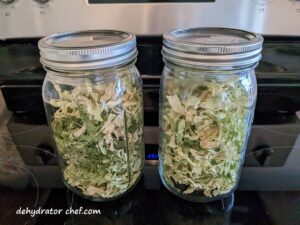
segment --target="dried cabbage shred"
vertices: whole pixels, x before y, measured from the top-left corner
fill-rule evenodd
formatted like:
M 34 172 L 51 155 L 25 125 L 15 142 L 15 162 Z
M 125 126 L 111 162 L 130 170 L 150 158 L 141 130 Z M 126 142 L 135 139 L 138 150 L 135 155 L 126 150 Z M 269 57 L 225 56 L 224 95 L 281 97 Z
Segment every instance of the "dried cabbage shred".
M 207 197 L 213 197 L 230 192 L 236 185 L 238 178 L 239 171 L 243 156 L 243 152 L 249 129 L 249 124 L 251 124 L 251 109 L 253 102 L 249 101 L 249 91 L 242 83 L 238 75 L 220 82 L 214 80 L 198 82 L 173 76 L 165 80 L 164 98 L 162 113 L 162 133 L 161 152 L 164 180 L 174 189 L 184 194 L 201 193 Z
M 65 181 L 69 186 L 77 188 L 85 195 L 97 198 L 111 198 L 120 195 L 130 188 L 137 180 L 140 177 L 143 165 L 144 152 L 143 147 L 143 124 L 142 93 L 141 88 L 136 85 L 133 76 L 129 74 L 123 74 L 120 79 L 116 79 L 108 83 L 93 83 L 86 81 L 84 84 L 63 90 L 62 86 L 53 82 L 53 85 L 59 97 L 51 100 L 48 104 L 56 110 L 51 120 L 52 128 L 58 152 L 62 159 L 64 165 L 64 169 L 63 173 Z

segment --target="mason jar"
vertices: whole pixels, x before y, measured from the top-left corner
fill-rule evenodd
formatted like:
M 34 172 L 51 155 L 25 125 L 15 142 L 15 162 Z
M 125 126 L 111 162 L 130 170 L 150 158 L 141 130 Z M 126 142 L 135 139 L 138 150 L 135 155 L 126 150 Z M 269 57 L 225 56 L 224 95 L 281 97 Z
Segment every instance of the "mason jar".
M 135 35 L 126 32 L 106 30 L 90 31 L 55 34 L 44 38 L 39 41 L 39 46 L 42 64 L 47 72 L 43 85 L 43 99 L 48 122 L 53 134 L 56 145 L 57 155 L 64 183 L 74 192 L 84 197 L 97 201 L 104 201 L 118 198 L 135 186 L 141 176 L 144 158 L 142 81 L 135 65 L 137 53 Z
M 178 29 L 164 34 L 162 52 L 165 65 L 162 76 L 160 95 L 160 134 L 159 167 L 160 175 L 165 187 L 178 196 L 191 201 L 200 202 L 207 202 L 220 199 L 230 195 L 236 189 L 245 155 L 245 151 L 254 113 L 257 94 L 257 84 L 254 70 L 261 57 L 263 39 L 260 35 L 240 30 L 221 28 L 194 28 L 192 29 Z

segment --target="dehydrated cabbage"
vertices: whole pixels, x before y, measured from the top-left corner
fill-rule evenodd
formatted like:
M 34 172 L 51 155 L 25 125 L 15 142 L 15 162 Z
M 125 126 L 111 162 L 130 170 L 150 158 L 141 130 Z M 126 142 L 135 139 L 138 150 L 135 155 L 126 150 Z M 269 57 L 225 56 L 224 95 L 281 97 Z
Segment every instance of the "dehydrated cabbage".
M 227 193 L 234 189 L 237 183 L 240 167 L 243 160 L 244 150 L 252 121 L 253 107 L 255 103 L 255 99 L 251 94 L 251 84 L 248 76 L 230 75 L 220 76 L 214 79 L 196 79 L 174 75 L 167 75 L 164 82 L 161 122 L 161 166 L 163 173 L 164 179 L 172 189 L 174 189 L 183 194 L 201 194 L 207 197 L 213 197 Z
M 126 72 L 121 72 L 116 78 L 106 82 L 101 81 L 97 82 L 86 79 L 80 84 L 72 86 L 52 81 L 54 97 L 45 106 L 54 110 L 53 114 L 50 118 L 52 129 L 58 152 L 61 158 L 64 178 L 67 185 L 80 190 L 84 195 L 97 198 L 113 198 L 123 193 L 136 183 L 137 179 L 141 176 L 144 156 L 143 133 L 143 116 L 142 93 L 140 82 L 133 74 Z

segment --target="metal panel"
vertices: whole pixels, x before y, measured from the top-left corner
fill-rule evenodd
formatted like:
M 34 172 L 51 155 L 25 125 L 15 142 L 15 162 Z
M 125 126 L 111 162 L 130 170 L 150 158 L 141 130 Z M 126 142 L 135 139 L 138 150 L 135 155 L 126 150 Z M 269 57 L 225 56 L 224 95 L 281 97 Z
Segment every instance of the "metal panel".
M 132 32 L 138 35 L 160 35 L 164 32 L 174 28 L 185 27 L 195 27 L 212 26 L 238 28 L 252 31 L 268 35 L 283 35 L 300 36 L 300 2 L 293 0 L 220 0 L 213 2 L 205 3 L 201 2 L 197 3 L 143 3 L 121 4 L 116 3 L 112 4 L 89 4 L 87 0 L 50 0 L 45 4 L 40 4 L 32 0 L 16 0 L 10 4 L 0 3 L 0 39 L 28 37 L 38 37 L 57 32 L 92 29 L 118 29 Z

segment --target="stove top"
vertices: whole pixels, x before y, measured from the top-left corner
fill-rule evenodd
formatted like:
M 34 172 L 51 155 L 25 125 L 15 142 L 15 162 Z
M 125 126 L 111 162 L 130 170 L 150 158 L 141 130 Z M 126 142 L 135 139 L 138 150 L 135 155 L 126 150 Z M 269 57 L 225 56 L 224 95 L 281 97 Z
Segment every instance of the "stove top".
M 137 185 L 134 190 L 126 196 L 111 202 L 99 203 L 86 200 L 74 194 L 66 188 L 43 189 L 39 189 L 37 205 L 35 205 L 37 194 L 37 189 L 31 189 L 17 190 L 1 187 L 0 199 L 2 203 L 0 207 L 0 224 L 53 225 L 129 225 L 227 225 L 296 225 L 300 224 L 300 192 L 244 192 L 238 191 L 233 195 L 221 201 L 203 204 L 188 202 L 177 197 L 172 194 L 160 185 L 154 189 L 147 187 L 144 177 Z M 16 214 L 17 210 L 31 210 L 31 215 L 28 211 L 25 215 Z M 33 210 L 40 210 L 41 215 L 35 215 L 33 218 Z M 53 215 L 49 215 L 51 208 Z M 45 210 L 42 215 L 41 209 Z

